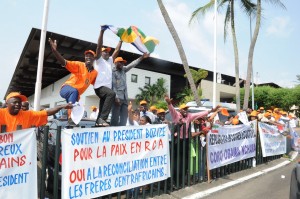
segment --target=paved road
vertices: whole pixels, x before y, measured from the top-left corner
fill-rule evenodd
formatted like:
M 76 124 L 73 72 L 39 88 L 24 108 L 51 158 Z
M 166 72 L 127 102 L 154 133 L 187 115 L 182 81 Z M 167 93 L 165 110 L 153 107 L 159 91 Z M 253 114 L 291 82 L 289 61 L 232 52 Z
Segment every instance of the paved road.
M 285 166 L 258 177 L 245 182 L 234 187 L 223 191 L 218 192 L 205 198 L 208 199 L 265 199 L 289 199 L 290 182 L 291 176 L 291 171 L 295 166 L 294 162 Z

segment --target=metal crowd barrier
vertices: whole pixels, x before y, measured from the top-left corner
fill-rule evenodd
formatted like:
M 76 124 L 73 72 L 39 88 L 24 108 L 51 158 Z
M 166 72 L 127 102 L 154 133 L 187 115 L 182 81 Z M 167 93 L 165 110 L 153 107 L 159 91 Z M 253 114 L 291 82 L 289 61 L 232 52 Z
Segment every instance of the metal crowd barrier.
M 208 182 L 209 176 L 213 179 L 221 178 L 230 174 L 251 168 L 253 163 L 252 162 L 253 158 L 247 159 L 211 170 L 207 173 L 206 156 L 206 146 L 202 146 L 198 137 L 192 138 L 190 127 L 188 130 L 189 135 L 187 139 L 185 136 L 181 139 L 179 135 L 175 137 L 173 132 L 180 132 L 180 127 L 172 124 L 170 129 L 171 133 L 170 148 L 170 164 L 171 177 L 166 180 L 150 184 L 148 186 L 138 187 L 133 189 L 111 194 L 106 196 L 99 197 L 96 199 L 109 198 L 116 198 L 120 199 L 126 197 L 127 199 L 132 198 L 136 199 L 139 198 L 145 198 L 158 196 L 162 194 L 169 194 L 173 191 L 181 189 L 199 183 Z M 42 131 L 37 129 L 37 137 L 42 143 L 42 158 L 40 159 L 42 167 L 41 172 L 39 190 L 39 198 L 44 199 L 46 195 L 46 187 L 45 183 L 48 155 L 49 126 L 44 126 Z M 59 199 L 60 195 L 58 186 L 59 158 L 61 151 L 60 143 L 61 127 L 60 125 L 57 130 L 55 154 L 53 194 L 47 194 L 47 197 L 55 199 Z M 263 164 L 282 157 L 282 155 L 271 156 L 263 158 L 262 154 L 262 150 L 259 135 L 257 132 L 256 149 L 256 165 Z M 191 143 L 195 148 L 197 155 L 196 157 L 191 158 L 191 151 L 190 149 Z M 1 126 L 1 133 L 6 131 L 6 126 Z M 185 133 L 186 126 L 184 124 L 183 128 Z M 17 129 L 22 129 L 20 125 Z

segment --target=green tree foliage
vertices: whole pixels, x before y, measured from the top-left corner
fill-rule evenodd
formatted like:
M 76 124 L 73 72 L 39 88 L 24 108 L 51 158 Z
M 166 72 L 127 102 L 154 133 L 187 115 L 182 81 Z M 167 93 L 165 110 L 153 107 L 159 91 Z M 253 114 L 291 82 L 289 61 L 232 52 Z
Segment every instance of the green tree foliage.
M 179 102 L 179 104 L 186 103 L 192 101 L 194 101 L 194 97 L 193 93 L 190 88 L 186 87 L 181 91 L 183 92 L 179 92 L 176 97 Z M 202 97 L 202 90 L 199 86 L 197 90 L 199 98 L 201 99 Z
M 287 111 L 291 108 L 290 107 L 294 105 L 299 106 L 300 104 L 300 86 L 298 86 L 294 88 L 275 88 L 268 86 L 263 86 L 261 87 L 255 87 L 254 92 L 254 100 L 258 107 L 263 107 L 266 109 L 270 109 L 271 106 L 277 107 Z M 245 91 L 244 89 L 241 89 L 241 102 L 245 99 L 242 99 L 242 98 Z M 252 99 L 252 97 L 250 94 L 250 99 Z
M 182 100 L 187 96 L 192 95 L 193 94 L 190 88 L 186 86 L 181 92 L 177 93 L 176 98 L 177 99 L 181 101 Z
M 139 101 L 144 100 L 148 101 L 150 105 L 154 105 L 156 102 L 164 100 L 164 95 L 167 91 L 166 87 L 165 86 L 165 79 L 161 78 L 160 78 L 158 79 L 157 79 L 156 83 L 151 85 L 145 85 L 143 88 L 139 87 L 140 93 L 135 96 L 136 100 L 136 104 L 138 104 Z
M 193 70 L 195 69 L 190 69 L 192 76 L 193 79 L 197 88 L 198 89 L 199 89 L 201 82 L 201 80 L 206 78 L 208 75 L 208 71 L 203 69 Z M 186 78 L 187 76 L 185 73 L 184 77 Z

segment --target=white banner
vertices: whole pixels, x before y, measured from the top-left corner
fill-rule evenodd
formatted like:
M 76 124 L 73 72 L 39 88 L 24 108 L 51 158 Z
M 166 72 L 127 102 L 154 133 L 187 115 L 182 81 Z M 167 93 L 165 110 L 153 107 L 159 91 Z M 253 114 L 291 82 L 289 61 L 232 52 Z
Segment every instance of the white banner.
M 252 121 L 247 125 L 238 125 L 218 126 L 218 128 L 214 128 L 207 136 L 207 145 L 208 143 L 207 150 L 208 148 L 207 157 L 207 162 L 209 170 L 213 169 L 236 162 L 245 159 L 250 158 L 255 156 L 256 148 L 256 130 L 255 132 L 256 121 Z
M 237 114 L 239 116 L 239 120 L 244 124 L 248 124 L 249 120 L 248 119 L 247 113 L 244 111 L 241 112 Z
M 36 136 L 33 128 L 29 129 L 21 130 L 9 133 L 0 133 L 0 199 L 10 199 L 15 198 L 30 199 L 37 198 L 37 167 Z
M 273 156 L 274 155 L 278 155 L 286 153 L 286 137 L 279 133 L 277 126 L 269 125 L 265 123 L 261 122 L 259 122 L 258 125 L 259 132 L 260 134 L 260 138 L 262 150 L 263 157 Z
M 84 198 L 89 199 L 141 186 L 166 179 L 170 176 L 170 167 L 169 144 L 168 136 L 169 130 L 165 123 L 160 125 L 131 126 L 123 127 L 111 127 L 76 129 L 65 129 L 62 133 L 62 198 Z

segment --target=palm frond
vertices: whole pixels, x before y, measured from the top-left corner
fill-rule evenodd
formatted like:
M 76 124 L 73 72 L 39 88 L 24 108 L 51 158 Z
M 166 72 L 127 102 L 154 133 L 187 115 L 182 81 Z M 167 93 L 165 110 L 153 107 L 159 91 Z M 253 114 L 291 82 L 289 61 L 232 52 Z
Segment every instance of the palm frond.
M 243 13 L 244 12 L 250 17 L 254 14 L 256 14 L 257 5 L 248 0 L 241 0 L 241 2 L 240 7 L 242 11 L 243 9 Z
M 272 4 L 276 6 L 278 6 L 285 10 L 286 10 L 286 8 L 284 4 L 279 0 L 265 0 L 266 2 Z
M 193 20 L 199 16 L 197 15 L 205 15 L 207 11 L 211 10 L 213 8 L 215 1 L 216 0 L 210 0 L 210 2 L 202 7 L 200 7 L 194 11 L 193 12 L 191 17 L 189 21 L 189 26 Z

